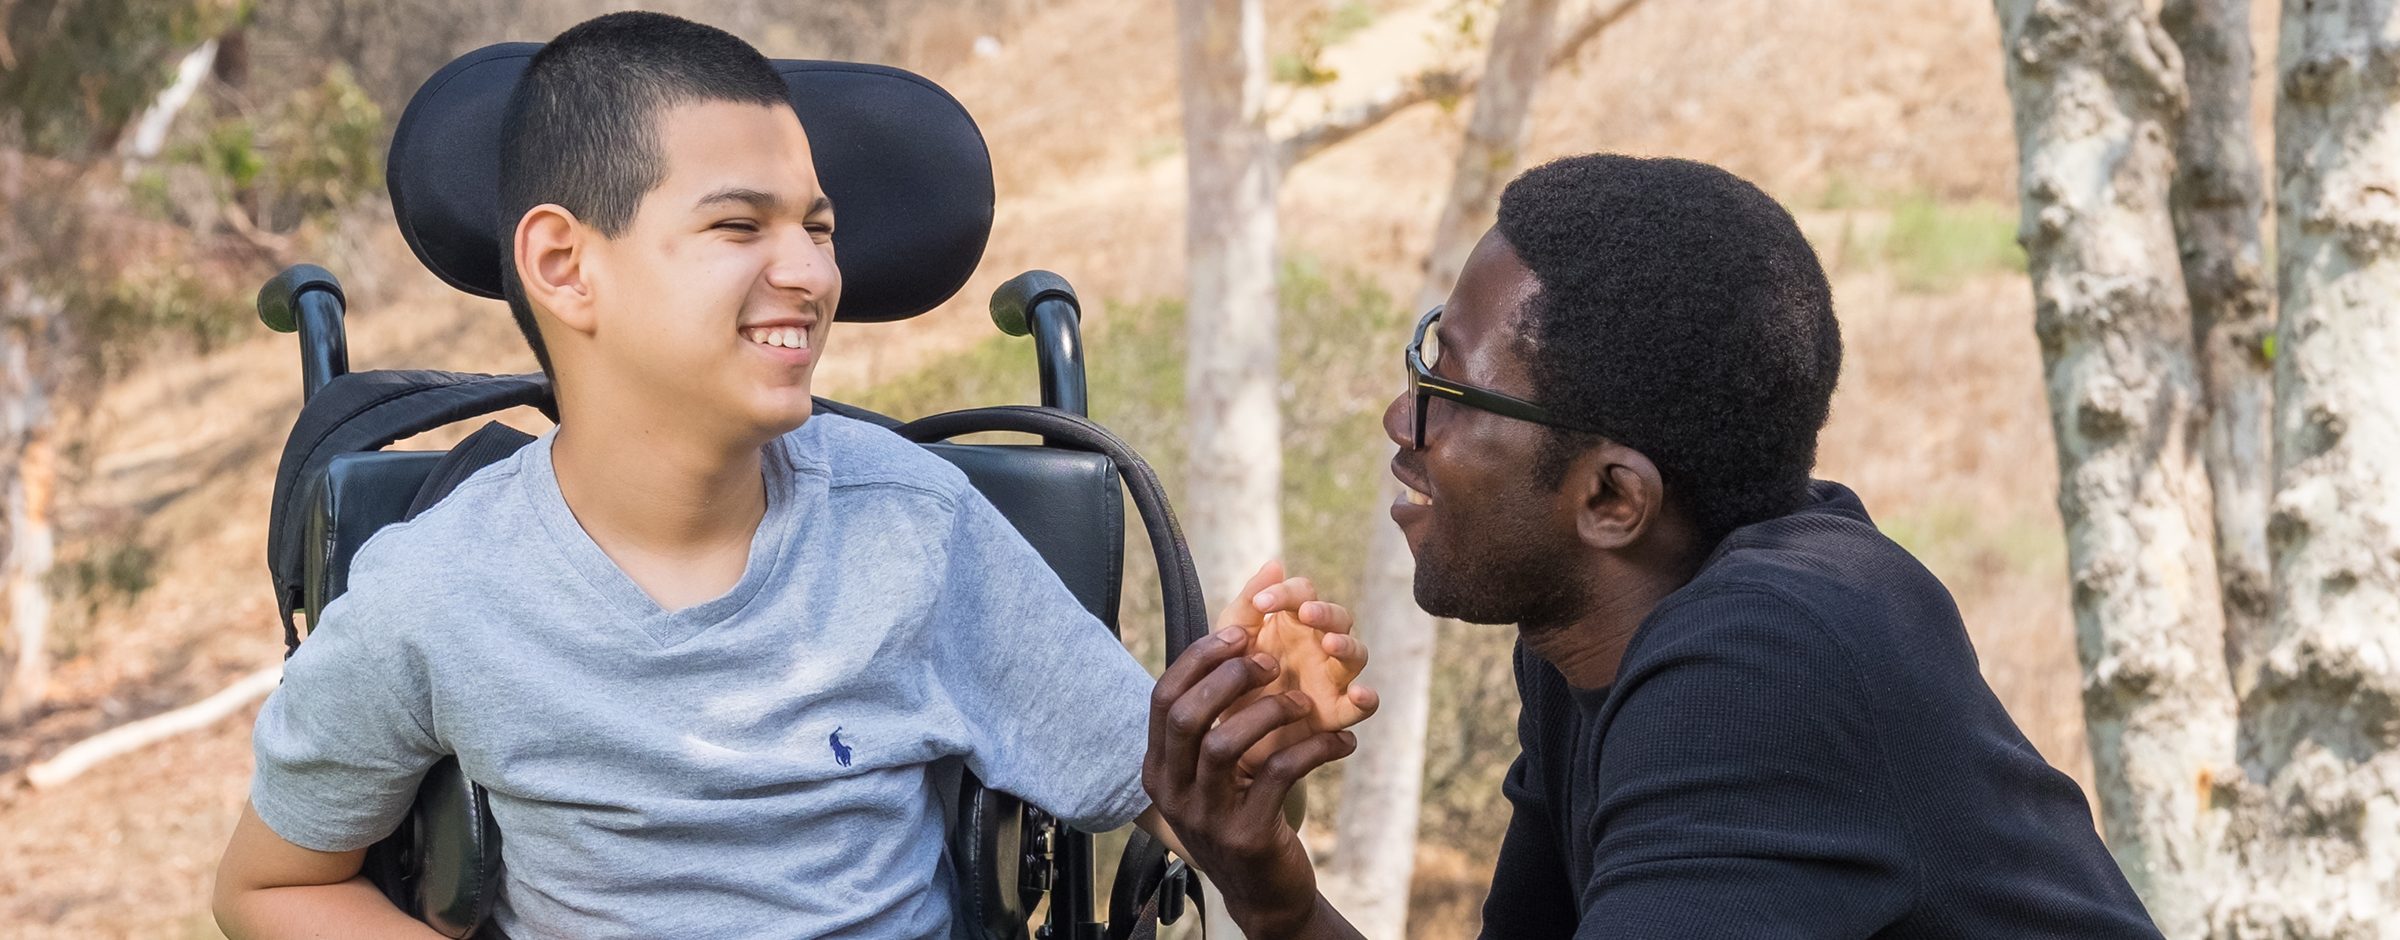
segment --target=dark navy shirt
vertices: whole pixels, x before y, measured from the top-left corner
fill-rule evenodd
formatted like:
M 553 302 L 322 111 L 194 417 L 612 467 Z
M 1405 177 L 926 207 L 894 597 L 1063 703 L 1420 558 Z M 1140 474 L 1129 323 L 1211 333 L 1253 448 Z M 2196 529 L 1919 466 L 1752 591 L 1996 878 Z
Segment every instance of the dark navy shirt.
M 1729 534 L 1690 583 L 1666 599 L 1639 627 L 1610 689 L 1574 690 L 1550 664 L 1517 649 L 1522 751 L 1503 784 L 1514 810 L 1483 917 L 1485 938 L 1722 937 L 1899 938 L 2160 936 L 2098 837 L 2082 791 L 2035 751 L 1984 681 L 1953 599 L 1935 577 L 1874 527 L 1857 497 L 1841 485 L 1817 482 L 1804 509 Z

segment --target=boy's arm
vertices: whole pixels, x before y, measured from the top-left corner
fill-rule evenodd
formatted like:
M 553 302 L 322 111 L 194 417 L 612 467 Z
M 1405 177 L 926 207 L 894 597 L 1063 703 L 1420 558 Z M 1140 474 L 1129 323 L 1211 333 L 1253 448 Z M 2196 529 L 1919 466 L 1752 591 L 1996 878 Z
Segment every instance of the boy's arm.
M 306 849 L 286 841 L 265 824 L 254 808 L 246 806 L 218 869 L 212 908 L 218 924 L 230 940 L 268 940 L 272 938 L 341 938 L 428 940 L 441 935 L 402 913 L 360 875 L 365 849 L 331 853 Z

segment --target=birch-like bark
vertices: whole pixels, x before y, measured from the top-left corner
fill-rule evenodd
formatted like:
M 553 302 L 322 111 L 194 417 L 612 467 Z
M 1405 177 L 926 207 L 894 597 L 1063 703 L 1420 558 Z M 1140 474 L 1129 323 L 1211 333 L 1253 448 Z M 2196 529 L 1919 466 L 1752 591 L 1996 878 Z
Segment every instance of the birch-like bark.
M 2136 0 L 1996 0 L 2004 34 L 2005 71 L 2020 145 L 2021 239 L 2028 253 L 2062 480 L 2060 506 L 2066 529 L 2086 708 L 2107 835 L 2119 863 L 2168 937 L 2198 937 L 2206 930 L 2205 901 L 2216 887 L 2221 827 L 2202 799 L 2234 758 L 2234 702 L 2227 672 L 2208 479 L 2200 454 L 2206 412 L 2167 194 L 2174 165 L 2170 134 L 2185 97 L 2177 52 Z
M 2253 57 L 2248 0 L 2167 0 L 2160 19 L 2181 52 L 2190 102 L 2177 142 L 2177 167 L 2171 197 L 2209 415 L 2204 451 L 2213 493 L 2218 567 L 2225 606 L 2227 648 L 2237 695 L 2251 687 L 2266 631 L 2271 592 L 2266 539 L 2268 492 L 2272 477 L 2271 376 L 2266 344 L 2275 324 L 2261 238 L 2264 198 L 2260 162 L 2254 150 L 2251 118 Z
M 1178 40 L 1187 160 L 1188 343 L 1186 384 L 1189 444 L 1183 518 L 1206 594 L 1223 602 L 1281 547 L 1281 425 L 1279 405 L 1276 274 L 1278 165 L 1264 115 L 1267 74 L 1260 0 L 1177 0 Z
M 219 49 L 219 41 L 210 38 L 181 59 L 175 71 L 175 77 L 156 97 L 135 122 L 131 131 L 120 143 L 117 154 L 128 162 L 127 172 L 131 173 L 131 164 L 155 159 L 162 150 L 175 120 L 199 90 L 202 80 L 211 74 Z
M 10 319 L 0 329 L 0 374 L 6 377 L 4 392 L 0 390 L 0 423 L 8 443 L 5 517 L 8 527 L 8 552 L 4 566 L 10 630 L 17 653 L 8 684 L 0 694 L 0 723 L 16 724 L 38 709 L 46 697 L 51 668 L 48 646 L 51 607 L 46 580 L 55 556 L 52 511 L 55 488 L 50 391 L 41 366 L 45 349 L 55 343 L 60 313 L 57 303 L 18 280 L 7 290 Z
M 2222 937 L 2400 938 L 2400 719 L 2400 474 L 2400 11 L 2393 0 L 2287 0 L 2282 9 L 2276 132 L 2280 321 L 2275 365 L 2275 493 L 2268 528 L 2275 599 L 2270 638 L 2256 686 L 2243 701 L 2241 817 L 2231 835 L 2245 876 L 2230 880 L 2217 921 Z
M 1358 726 L 1359 745 L 1346 767 L 1336 819 L 1337 853 L 1328 866 L 1328 895 L 1365 937 L 1405 937 L 1419 819 L 1436 633 L 1434 620 L 1415 605 L 1413 593 L 1413 557 L 1387 509 L 1399 492 L 1397 481 L 1386 480 L 1374 515 L 1358 609 L 1360 627 L 1374 654 L 1374 685 L 1382 701 L 1376 717 Z M 1511 0 L 1500 10 L 1458 161 L 1428 256 L 1426 278 L 1411 311 L 1426 310 L 1447 297 L 1474 245 L 1494 223 L 1498 194 L 1516 170 L 1527 133 L 1531 102 L 1546 70 L 1559 0 Z

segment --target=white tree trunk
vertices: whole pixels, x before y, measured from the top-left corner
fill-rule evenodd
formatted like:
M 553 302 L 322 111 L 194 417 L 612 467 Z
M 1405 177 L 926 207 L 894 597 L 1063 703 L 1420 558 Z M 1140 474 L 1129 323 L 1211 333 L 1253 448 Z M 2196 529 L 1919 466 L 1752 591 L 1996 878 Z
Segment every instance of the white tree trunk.
M 1405 937 L 1418 828 L 1436 632 L 1434 620 L 1414 604 L 1413 558 L 1399 529 L 1388 519 L 1388 505 L 1399 493 L 1397 481 L 1387 480 L 1375 510 L 1358 608 L 1359 622 L 1374 654 L 1374 685 L 1382 700 L 1377 716 L 1358 727 L 1359 746 L 1347 763 L 1336 817 L 1337 851 L 1328 866 L 1328 895 L 1365 937 Z M 1426 310 L 1447 297 L 1476 241 L 1494 224 L 1498 195 L 1519 166 L 1533 99 L 1547 65 L 1559 0 L 1510 0 L 1499 13 L 1472 114 L 1427 261 L 1426 278 L 1411 312 Z
M 1281 547 L 1281 445 L 1276 279 L 1278 167 L 1264 117 L 1267 70 L 1260 0 L 1177 0 L 1179 53 L 1187 161 L 1188 339 L 1186 386 L 1189 428 L 1183 517 L 1205 592 L 1221 603 Z
M 2213 779 L 2231 774 L 2235 726 L 2215 557 L 2210 485 L 2200 455 L 2205 417 L 2190 317 L 2167 200 L 2174 160 L 2169 135 L 2185 98 L 2180 63 L 2172 45 L 2136 0 L 1996 0 L 2020 149 L 2021 237 L 2028 252 L 2061 473 L 2060 507 L 2066 526 L 2086 707 L 2107 834 L 2120 864 L 2168 937 L 2201 937 L 2221 861 L 2219 817 L 2204 805 Z
M 2400 686 L 2400 420 L 2400 67 L 2400 15 L 2393 0 L 2287 0 L 2283 7 L 2276 126 L 2280 324 L 2275 373 L 2275 494 L 2268 528 L 2275 597 L 2271 636 L 2255 689 L 2244 699 L 2242 818 L 2231 835 L 2245 867 L 2217 912 L 2223 937 L 2400 937 Z
M 9 602 L 9 621 L 17 656 L 4 692 L 0 690 L 0 722 L 17 723 L 37 709 L 45 699 L 50 673 L 47 639 L 51 619 L 46 580 L 53 561 L 52 511 L 55 482 L 49 390 L 41 367 L 47 344 L 55 343 L 60 312 L 56 302 L 16 280 L 8 289 L 8 322 L 0 325 L 0 373 L 6 380 L 0 391 L 0 440 L 7 441 L 6 517 L 8 540 L 4 583 Z
M 211 38 L 182 58 L 175 71 L 175 78 L 162 90 L 136 121 L 132 130 L 120 143 L 119 156 L 127 161 L 126 172 L 131 174 L 134 163 L 154 159 L 162 150 L 175 120 L 197 92 L 202 82 L 212 71 L 219 47 L 218 40 Z
M 2171 194 L 2209 415 L 2204 451 L 2214 496 L 2217 556 L 2224 602 L 2228 651 L 2237 697 L 2252 686 L 2271 607 L 2266 527 L 2272 467 L 2270 367 L 2265 345 L 2275 325 L 2261 239 L 2263 184 L 2251 124 L 2253 50 L 2250 43 L 2250 0 L 2167 0 L 2160 17 L 2182 55 L 2191 102 L 2177 141 L 2178 166 Z

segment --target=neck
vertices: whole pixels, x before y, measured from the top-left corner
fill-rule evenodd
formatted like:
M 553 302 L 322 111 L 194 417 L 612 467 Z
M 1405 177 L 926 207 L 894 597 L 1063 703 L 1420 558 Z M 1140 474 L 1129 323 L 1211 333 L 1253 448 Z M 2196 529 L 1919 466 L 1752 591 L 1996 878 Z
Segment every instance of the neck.
M 734 542 L 747 542 L 765 515 L 766 499 L 762 470 L 764 441 L 705 441 L 692 426 L 674 427 L 635 421 L 594 422 L 588 414 L 578 420 L 562 403 L 562 423 L 552 445 L 552 459 L 561 493 L 580 524 L 601 543 L 623 542 L 655 553 L 686 553 Z
M 1599 586 L 1579 615 L 1565 621 L 1521 624 L 1519 633 L 1528 650 L 1557 668 L 1572 687 L 1589 690 L 1606 688 L 1614 683 L 1626 651 L 1636 631 L 1663 600 L 1694 578 L 1703 559 L 1697 552 L 1677 552 L 1667 564 L 1629 565 L 1616 558 L 1606 558 L 1587 568 L 1585 583 Z

